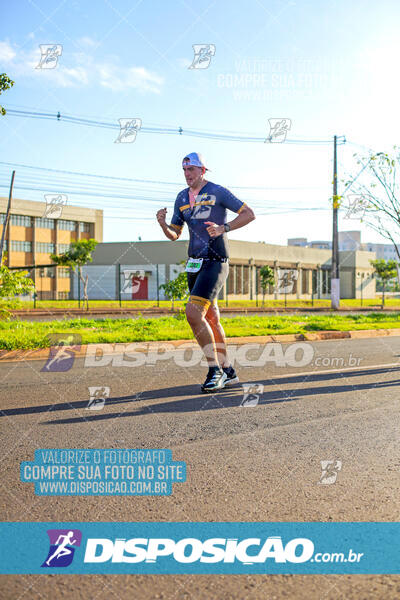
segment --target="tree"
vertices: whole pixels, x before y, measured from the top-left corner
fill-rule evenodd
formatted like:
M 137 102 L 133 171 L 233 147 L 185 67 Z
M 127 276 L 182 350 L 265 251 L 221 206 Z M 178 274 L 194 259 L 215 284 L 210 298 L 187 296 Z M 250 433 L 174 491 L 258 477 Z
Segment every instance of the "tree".
M 378 259 L 376 260 L 371 260 L 370 262 L 374 267 L 375 271 L 374 271 L 382 284 L 382 303 L 381 308 L 384 309 L 385 296 L 385 292 L 387 283 L 397 275 L 397 265 L 396 261 L 392 260 L 385 261 L 384 259 Z
M 275 278 L 274 271 L 269 265 L 264 265 L 260 270 L 260 282 L 263 293 L 262 306 L 264 306 L 265 297 L 267 286 L 271 285 L 275 285 Z
M 15 82 L 8 77 L 6 73 L 1 73 L 0 76 L 0 94 L 13 86 Z M 0 112 L 1 116 L 6 114 L 6 110 L 0 104 Z
M 400 249 L 399 245 L 400 235 L 400 188 L 397 180 L 398 170 L 400 166 L 400 153 L 398 147 L 394 146 L 392 155 L 383 152 L 375 153 L 371 152 L 365 156 L 354 154 L 358 165 L 362 166 L 362 170 L 346 183 L 345 192 L 351 191 L 354 198 L 353 203 L 358 201 L 356 196 L 360 196 L 358 203 L 362 216 L 361 221 L 368 225 L 372 229 L 388 240 L 394 245 L 400 262 Z
M 184 300 L 188 296 L 189 292 L 187 279 L 187 275 L 186 271 L 182 271 L 175 279 L 171 280 L 166 283 L 159 286 L 159 289 L 164 290 L 164 294 L 171 302 L 171 310 L 174 310 L 174 300 Z
M 11 270 L 4 264 L 0 264 L 0 315 L 8 319 L 10 316 L 10 308 L 14 308 L 19 303 L 19 299 L 15 297 L 17 296 L 31 293 L 35 288 L 34 283 L 31 279 L 27 277 L 29 271 Z
M 79 277 L 83 284 L 83 290 L 84 300 L 86 303 L 86 310 L 89 310 L 89 304 L 87 291 L 88 285 L 88 273 L 84 279 L 81 268 L 89 262 L 92 262 L 92 258 L 91 254 L 97 245 L 97 241 L 93 239 L 83 239 L 71 242 L 70 247 L 68 251 L 59 255 L 55 254 L 51 254 L 50 257 L 53 262 L 59 266 L 70 267 L 75 272 L 77 272 Z

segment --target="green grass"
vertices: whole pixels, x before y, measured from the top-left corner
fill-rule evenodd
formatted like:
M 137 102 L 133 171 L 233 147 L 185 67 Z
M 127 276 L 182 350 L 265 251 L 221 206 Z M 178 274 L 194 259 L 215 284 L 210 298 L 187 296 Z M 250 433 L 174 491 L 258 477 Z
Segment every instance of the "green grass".
M 49 333 L 76 333 L 81 335 L 83 344 L 95 343 L 130 342 L 183 339 L 192 339 L 193 335 L 185 319 L 169 316 L 160 318 L 148 319 L 141 317 L 137 319 L 66 319 L 61 321 L 39 322 L 16 321 L 0 322 L 0 349 L 28 349 L 50 347 Z M 221 319 L 227 337 L 253 336 L 273 334 L 285 334 L 304 333 L 321 330 L 345 330 L 395 328 L 400 328 L 400 313 L 387 314 L 380 312 L 360 315 L 338 315 L 334 314 L 314 315 L 263 316 L 247 316 Z
M 70 300 L 41 300 L 36 303 L 37 309 L 68 308 L 78 308 L 78 302 Z M 295 300 L 287 299 L 287 307 L 293 307 L 304 308 L 313 306 L 330 308 L 332 302 L 328 299 L 321 300 L 315 299 L 313 305 L 311 300 Z M 157 308 L 157 301 L 121 301 L 122 308 Z M 89 304 L 91 308 L 119 308 L 119 301 L 90 300 Z M 256 307 L 256 300 L 230 300 L 228 306 L 231 307 Z M 381 295 L 374 298 L 363 299 L 363 307 L 374 307 L 379 308 L 381 304 Z M 360 299 L 341 299 L 341 307 L 359 308 L 361 305 Z M 265 307 L 283 307 L 285 303 L 284 299 L 274 300 L 265 300 Z M 398 307 L 400 311 L 400 297 L 398 298 L 387 298 L 385 302 L 386 307 Z M 23 301 L 20 306 L 21 309 L 33 309 L 33 301 Z M 171 308 L 171 302 L 169 301 L 159 301 L 160 308 Z M 184 303 L 179 301 L 174 303 L 177 308 L 182 308 Z M 219 301 L 220 307 L 226 307 L 226 301 Z M 258 306 L 261 307 L 261 295 L 258 300 Z M 84 305 L 81 301 L 81 309 Z

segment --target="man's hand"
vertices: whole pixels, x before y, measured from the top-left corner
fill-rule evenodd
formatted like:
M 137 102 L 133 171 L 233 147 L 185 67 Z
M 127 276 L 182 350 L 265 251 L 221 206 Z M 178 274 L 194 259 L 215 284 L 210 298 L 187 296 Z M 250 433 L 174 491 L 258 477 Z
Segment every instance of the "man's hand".
M 208 225 L 207 230 L 208 234 L 213 238 L 218 237 L 218 236 L 223 234 L 225 230 L 223 225 L 217 225 L 216 223 L 210 222 L 205 222 L 205 225 Z
M 166 224 L 166 220 L 167 208 L 165 208 L 158 210 L 158 212 L 156 214 L 157 219 L 161 227 L 165 226 Z
M 166 220 L 167 208 L 164 208 L 157 211 L 156 215 L 158 222 L 162 229 L 166 237 L 172 241 L 176 241 L 180 236 L 180 232 L 173 229 L 167 225 Z

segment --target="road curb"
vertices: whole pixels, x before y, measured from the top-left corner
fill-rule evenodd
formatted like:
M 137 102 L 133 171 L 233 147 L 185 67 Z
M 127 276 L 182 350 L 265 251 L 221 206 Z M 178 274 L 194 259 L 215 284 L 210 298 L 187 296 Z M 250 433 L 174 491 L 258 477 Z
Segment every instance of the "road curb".
M 309 332 L 305 334 L 290 334 L 259 336 L 254 336 L 227 338 L 228 345 L 261 344 L 272 342 L 289 343 L 303 341 L 320 341 L 350 339 L 361 339 L 392 336 L 400 336 L 400 328 L 394 329 L 384 329 L 340 331 L 323 331 Z M 30 360 L 47 360 L 49 353 L 49 348 L 22 350 L 16 350 L 10 351 L 4 350 L 0 350 L 0 362 L 12 362 Z M 166 343 L 177 348 L 184 344 L 197 344 L 193 339 L 187 339 L 185 340 L 174 340 L 139 342 L 133 342 L 129 344 L 131 351 L 155 350 L 165 348 Z M 89 348 L 100 347 L 104 355 L 113 354 L 120 348 L 122 354 L 128 343 L 114 343 L 112 344 L 98 344 L 82 345 L 79 349 L 75 351 L 75 357 L 85 357 Z

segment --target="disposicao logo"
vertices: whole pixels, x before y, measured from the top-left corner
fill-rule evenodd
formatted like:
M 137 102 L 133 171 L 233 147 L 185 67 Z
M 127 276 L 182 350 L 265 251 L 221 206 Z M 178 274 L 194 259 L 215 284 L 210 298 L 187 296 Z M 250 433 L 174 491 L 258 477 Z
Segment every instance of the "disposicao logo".
M 75 548 L 80 546 L 82 537 L 81 531 L 76 529 L 52 529 L 46 531 L 49 537 L 50 545 L 49 551 L 47 557 L 41 567 L 66 567 L 71 564 L 74 556 Z
M 237 561 L 247 564 L 264 563 L 268 558 L 272 559 L 277 563 L 302 563 L 308 561 L 313 556 L 314 548 L 313 542 L 306 538 L 294 538 L 284 545 L 280 536 L 271 536 L 264 540 L 257 538 L 249 538 L 240 540 L 231 538 L 211 538 L 203 541 L 196 538 L 185 538 L 177 541 L 167 538 L 134 538 L 130 539 L 118 538 L 114 540 L 105 538 L 91 538 L 87 540 L 84 563 L 104 563 L 112 560 L 112 563 L 156 563 L 159 557 L 172 557 L 176 562 L 185 564 L 198 562 L 205 563 L 233 563 Z

